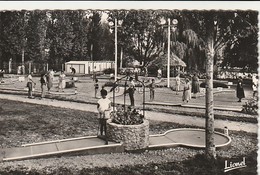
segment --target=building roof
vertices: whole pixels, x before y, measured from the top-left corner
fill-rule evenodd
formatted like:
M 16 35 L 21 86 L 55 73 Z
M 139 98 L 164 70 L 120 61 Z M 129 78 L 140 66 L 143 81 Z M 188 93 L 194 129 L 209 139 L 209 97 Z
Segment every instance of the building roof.
M 179 57 L 174 54 L 171 54 L 170 57 L 170 65 L 173 66 L 177 66 L 186 67 L 186 63 L 179 58 Z M 162 64 L 163 66 L 167 66 L 168 62 L 168 54 L 164 54 L 164 55 L 158 57 L 153 63 L 156 64 Z
M 92 62 L 97 63 L 114 63 L 114 61 L 100 60 L 102 61 L 71 61 L 64 63 L 67 64 L 81 64 L 94 63 Z
M 186 67 L 186 63 L 179 58 L 179 57 L 174 54 L 171 54 L 170 57 L 170 65 L 173 66 L 179 66 Z M 168 55 L 166 54 L 162 56 L 162 61 L 163 65 L 167 65 L 168 59 Z

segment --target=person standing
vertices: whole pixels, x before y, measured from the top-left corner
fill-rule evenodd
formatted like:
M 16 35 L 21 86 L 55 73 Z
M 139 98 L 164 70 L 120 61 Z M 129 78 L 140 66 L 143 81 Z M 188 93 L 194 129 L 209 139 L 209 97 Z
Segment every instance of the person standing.
M 41 84 L 41 99 L 44 98 L 45 94 L 46 86 L 45 74 L 41 74 L 40 82 Z
M 197 76 L 196 72 L 192 78 L 192 87 L 191 91 L 194 95 L 194 99 L 195 98 L 197 97 L 197 93 L 201 92 L 200 91 L 200 85 L 198 75 Z
M 113 84 L 112 89 L 111 87 L 110 92 L 118 90 L 117 93 L 119 91 L 118 87 L 119 89 L 118 85 L 119 86 L 118 82 L 119 80 L 117 77 L 117 79 Z
M 54 73 L 53 70 L 49 70 L 51 71 L 48 71 L 46 78 L 47 84 L 48 93 L 49 93 L 51 88 L 52 88 L 53 84 Z
M 187 77 L 184 82 L 185 82 L 184 85 L 184 87 L 182 99 L 183 102 L 187 102 L 188 103 L 191 98 L 191 88 L 190 81 Z
M 99 113 L 99 121 L 100 135 L 103 135 L 103 131 L 105 135 L 105 139 L 107 145 L 108 143 L 107 138 L 106 134 L 107 136 L 107 129 L 106 124 L 107 120 L 109 117 L 109 112 L 111 109 L 111 102 L 107 97 L 107 91 L 105 90 L 101 92 L 101 94 L 102 98 L 98 100 L 97 105 L 97 109 Z
M 97 80 L 96 79 L 96 66 L 94 66 L 93 71 L 93 81 Z
M 101 96 L 103 95 L 101 94 L 107 93 L 107 90 L 106 90 L 104 85 L 102 85 L 100 92 Z
M 130 77 L 129 80 L 130 81 L 128 91 L 130 100 L 131 106 L 134 106 L 134 98 L 135 84 L 133 80 L 133 77 Z
M 74 76 L 76 72 L 75 68 L 71 67 L 70 67 L 72 75 L 73 76 Z
M 139 73 L 138 68 L 134 68 L 135 81 L 136 80 L 138 80 L 138 71 Z
M 176 96 L 180 90 L 180 76 L 178 73 L 175 79 L 176 91 Z
M 66 75 L 65 75 L 64 71 L 61 71 L 61 74 L 59 76 L 59 90 L 58 91 L 62 90 L 63 93 L 66 86 L 66 82 L 65 79 Z
M 158 79 L 161 79 L 162 75 L 162 70 L 159 68 L 157 72 L 157 75 Z
M 243 85 L 243 80 L 241 76 L 239 76 L 236 89 L 236 95 L 239 100 L 237 101 L 240 102 L 241 102 L 241 99 L 244 98 L 245 98 L 244 90 Z
M 155 81 L 156 80 L 152 79 L 152 83 L 149 85 L 150 93 L 150 100 L 153 101 L 154 100 L 155 90 Z
M 95 91 L 95 95 L 94 93 L 96 99 L 97 97 L 97 93 L 99 88 L 98 79 L 95 79 L 94 89 Z
M 34 98 L 32 94 L 33 88 L 33 83 L 35 87 L 36 83 L 33 81 L 31 73 L 30 72 L 27 78 L 27 82 L 28 92 L 28 98 Z

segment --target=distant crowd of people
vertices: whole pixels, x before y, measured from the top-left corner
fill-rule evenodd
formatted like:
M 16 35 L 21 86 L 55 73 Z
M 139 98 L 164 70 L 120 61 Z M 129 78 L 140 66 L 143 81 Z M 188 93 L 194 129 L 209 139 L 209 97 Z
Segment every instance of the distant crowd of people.
M 175 90 L 177 95 L 182 91 L 182 101 L 187 104 L 191 98 L 197 98 L 200 91 L 200 81 L 199 77 L 202 75 L 195 73 L 191 76 L 186 76 L 185 78 L 181 78 L 180 73 L 178 73 L 175 78 Z M 49 70 L 46 74 L 41 74 L 40 82 L 41 84 L 41 97 L 44 98 L 47 87 L 47 92 L 49 92 L 53 86 L 54 72 L 53 70 Z M 134 70 L 134 78 L 130 77 L 128 80 L 127 89 L 124 93 L 129 95 L 130 103 L 131 106 L 134 106 L 135 104 L 134 96 L 136 88 L 135 87 L 135 82 L 138 81 L 138 72 Z M 240 75 L 237 80 L 236 95 L 240 103 L 242 99 L 245 98 L 244 85 L 243 79 Z M 150 101 L 153 101 L 155 98 L 156 86 L 155 82 L 156 78 L 151 78 L 145 86 L 149 89 L 150 95 Z M 66 77 L 65 73 L 61 70 L 58 81 L 58 92 L 64 92 L 66 85 Z M 258 76 L 254 74 L 252 76 L 252 81 L 253 97 L 257 97 L 258 87 Z M 28 81 L 27 85 L 28 89 L 28 97 L 32 99 L 32 90 L 36 83 L 32 80 L 32 76 L 30 73 L 28 76 Z M 100 87 L 99 86 L 99 82 L 96 76 L 93 75 L 94 85 L 94 97 L 97 98 Z M 157 81 L 161 82 L 160 81 L 162 77 L 162 70 L 158 68 L 157 75 Z M 76 73 L 75 68 L 72 67 L 70 68 L 73 78 Z M 114 74 L 110 74 L 110 81 L 114 81 Z M 115 82 L 115 86 L 118 87 L 118 82 Z M 112 92 L 115 87 L 114 87 L 109 91 Z M 104 91 L 104 87 L 102 87 L 101 90 Z M 182 90 L 181 89 L 182 86 Z
M 46 73 L 42 73 L 40 77 L 40 81 L 41 93 L 41 99 L 45 97 L 46 90 L 47 88 L 47 92 L 50 93 L 50 91 L 53 86 L 54 77 L 54 73 L 53 69 L 51 69 Z M 28 99 L 29 98 L 34 98 L 33 93 L 33 89 L 36 84 L 37 83 L 33 81 L 32 77 L 32 73 L 29 73 L 27 77 Z M 58 88 L 57 92 L 64 92 L 64 90 L 66 86 L 66 76 L 64 72 L 65 71 L 61 71 L 61 72 L 58 79 Z M 75 75 L 76 71 L 74 68 L 71 68 L 71 72 L 73 76 Z

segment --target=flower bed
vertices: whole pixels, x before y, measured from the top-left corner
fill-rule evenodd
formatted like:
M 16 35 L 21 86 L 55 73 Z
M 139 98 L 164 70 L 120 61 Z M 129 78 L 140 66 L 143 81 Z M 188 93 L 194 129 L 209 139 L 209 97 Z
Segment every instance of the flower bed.
M 107 122 L 107 134 L 108 140 L 112 140 L 116 142 L 122 142 L 124 147 L 126 148 L 124 149 L 128 151 L 133 150 L 143 149 L 146 148 L 149 144 L 149 122 L 148 120 L 144 120 L 142 124 L 134 125 L 125 125 L 113 123 L 111 119 L 110 118 Z

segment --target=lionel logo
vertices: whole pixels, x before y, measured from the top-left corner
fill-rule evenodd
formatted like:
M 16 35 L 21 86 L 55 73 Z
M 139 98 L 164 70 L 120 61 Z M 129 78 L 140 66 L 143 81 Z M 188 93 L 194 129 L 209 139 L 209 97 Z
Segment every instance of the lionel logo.
M 226 172 L 237 169 L 246 167 L 247 166 L 246 164 L 246 160 L 244 156 L 242 161 L 234 162 L 230 162 L 232 161 L 228 162 L 226 159 L 225 161 L 225 165 L 224 172 Z

